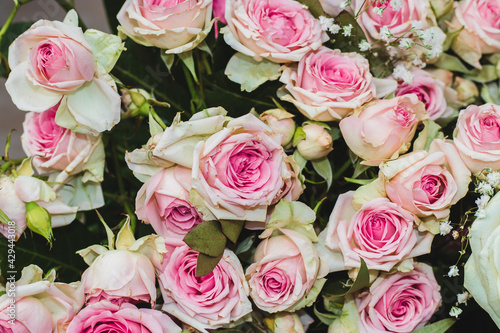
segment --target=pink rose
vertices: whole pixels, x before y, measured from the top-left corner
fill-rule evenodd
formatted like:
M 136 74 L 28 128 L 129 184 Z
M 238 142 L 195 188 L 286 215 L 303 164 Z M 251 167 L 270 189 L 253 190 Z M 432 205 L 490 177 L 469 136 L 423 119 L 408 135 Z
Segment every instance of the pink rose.
M 254 257 L 254 263 L 247 268 L 246 275 L 250 288 L 250 295 L 257 307 L 271 313 L 283 311 L 295 311 L 305 306 L 301 301 L 311 290 L 313 286 L 323 275 L 320 271 L 321 262 L 312 243 L 307 237 L 296 231 L 284 229 L 279 229 L 282 234 L 264 239 L 257 247 Z
M 158 272 L 160 288 L 164 299 L 162 310 L 176 317 L 183 322 L 203 332 L 207 333 L 207 329 L 214 329 L 222 326 L 235 325 L 253 310 L 248 299 L 248 286 L 245 280 L 241 264 L 234 253 L 226 249 L 220 261 L 210 274 L 197 278 L 195 274 L 198 252 L 193 250 L 182 241 L 175 238 L 166 238 L 167 251 L 164 255 L 164 259 Z
M 385 182 L 385 190 L 390 200 L 421 218 L 432 216 L 439 220 L 449 217 L 450 207 L 467 194 L 470 181 L 470 172 L 461 159 L 453 143 L 440 140 L 434 140 L 429 153 L 425 151 L 416 151 L 406 154 L 395 160 L 384 163 L 380 167 L 382 177 Z
M 31 265 L 24 268 L 23 269 L 21 278 L 13 284 L 8 283 L 6 287 L 6 294 L 0 296 L 0 331 L 8 333 L 34 333 L 45 332 L 62 333 L 66 332 L 66 328 L 76 314 L 84 304 L 84 298 L 83 289 L 80 282 L 68 284 L 54 282 L 55 276 L 55 271 L 52 271 L 43 278 L 43 271 L 37 266 Z M 15 300 L 15 304 L 11 303 Z
M 15 181 L 14 177 L 4 175 L 0 175 L 0 208 L 9 218 L 13 224 L 11 225 L 0 223 L 0 231 L 6 238 L 11 239 L 18 240 L 26 228 L 26 213 L 25 202 L 20 199 L 16 194 L 15 189 Z
M 440 287 L 436 281 L 431 266 L 421 263 L 416 263 L 414 270 L 405 273 L 399 272 L 392 274 L 383 274 L 374 281 L 367 292 L 359 293 L 355 302 L 359 312 L 358 328 L 360 333 L 405 332 L 412 332 L 421 328 L 428 322 L 441 303 Z
M 500 0 L 465 0 L 455 3 L 455 9 L 451 24 L 453 30 L 463 29 L 454 40 L 452 47 L 456 54 L 460 56 L 466 62 L 478 68 L 482 68 L 479 62 L 482 54 L 487 54 L 500 52 L 500 22 L 498 18 L 500 14 Z
M 33 112 L 27 113 L 23 126 L 24 132 L 21 139 L 25 153 L 29 156 L 33 156 L 32 163 L 39 174 L 45 176 L 49 175 L 55 171 L 61 171 L 56 180 L 58 182 L 65 182 L 70 175 L 74 175 L 84 171 L 88 173 L 88 177 L 95 182 L 102 182 L 103 176 L 105 159 L 104 148 L 100 135 L 98 137 L 73 132 L 56 124 L 55 120 L 58 104 L 48 110 L 41 113 L 37 113 Z
M 411 94 L 385 100 L 381 100 L 368 104 L 365 108 L 358 110 L 352 115 L 341 120 L 339 126 L 346 143 L 355 154 L 365 160 L 367 165 L 377 165 L 383 160 L 396 158 L 401 154 L 407 151 L 415 133 L 418 122 L 427 117 L 423 103 L 419 101 L 416 95 Z
M 362 12 L 357 19 L 358 23 L 365 33 L 369 43 L 374 43 L 380 40 L 381 36 L 380 32 L 382 27 L 386 26 L 394 36 L 398 37 L 409 31 L 412 26 L 412 21 L 416 21 L 421 23 L 425 30 L 429 25 L 426 19 L 428 15 L 433 15 L 428 0 L 413 1 L 407 0 L 402 0 L 402 9 L 394 10 L 390 1 L 385 1 L 379 0 L 373 1 L 353 0 L 352 4 L 355 13 Z M 382 15 L 376 13 L 372 8 L 380 8 L 384 9 Z M 394 37 L 390 40 L 396 39 Z M 371 7 L 366 9 L 366 7 Z
M 9 64 L 12 70 L 6 82 L 6 88 L 16 106 L 22 110 L 27 111 L 44 112 L 60 103 L 58 110 L 58 124 L 77 131 L 96 135 L 100 132 L 111 129 L 120 119 L 120 99 L 113 80 L 102 67 L 98 70 L 91 46 L 80 28 L 63 22 L 40 20 L 34 24 L 14 41 L 9 48 Z
M 389 271 L 397 264 L 403 260 L 427 253 L 429 253 L 433 235 L 429 233 L 419 233 L 414 227 L 414 215 L 385 198 L 375 198 L 362 205 L 361 209 L 357 211 L 353 208 L 352 203 L 354 192 L 351 191 L 340 195 L 331 214 L 326 231 L 325 244 L 326 248 L 332 251 L 334 257 L 324 259 L 330 264 L 330 271 L 346 270 L 360 267 L 360 258 L 364 259 L 368 268 L 378 270 Z
M 495 171 L 500 169 L 500 106 L 488 103 L 480 106 L 471 105 L 460 112 L 456 127 L 453 136 L 453 141 L 462 159 L 473 174 L 481 172 L 484 168 L 489 167 Z
M 177 236 L 181 238 L 202 221 L 197 211 L 189 201 L 190 178 L 191 170 L 180 166 L 175 166 L 161 171 L 152 177 L 142 186 L 137 195 L 136 202 L 136 213 L 138 218 L 146 222 L 150 223 L 157 234 L 163 236 Z
M 157 310 L 150 309 L 138 308 L 132 304 L 126 303 L 118 305 L 106 301 L 102 301 L 87 306 L 75 317 L 68 327 L 66 333 L 108 332 L 125 333 L 131 332 L 172 333 L 179 333 L 183 330 L 172 321 L 169 316 Z
M 221 130 L 203 141 L 198 142 L 195 148 L 191 182 L 192 188 L 190 199 L 196 206 L 206 219 L 210 219 L 211 215 L 218 219 L 226 219 L 256 221 L 265 222 L 268 207 L 284 196 L 282 190 L 286 179 L 290 179 L 291 175 L 287 168 L 285 161 L 286 156 L 281 145 L 281 136 L 272 133 L 269 127 L 252 115 L 249 114 L 232 120 Z
M 277 134 L 281 134 L 281 145 L 286 148 L 291 147 L 293 137 L 295 132 L 296 126 L 295 122 L 293 119 L 294 115 L 282 109 L 272 109 L 264 112 L 259 116 L 259 120 L 260 120 L 271 128 L 273 132 Z
M 155 267 L 148 257 L 143 254 L 138 252 L 121 249 L 122 250 L 112 250 L 104 252 L 97 257 L 83 274 L 81 279 L 88 303 L 94 303 L 103 300 L 110 301 L 119 305 L 125 302 L 147 302 L 154 305 L 156 301 L 155 274 Z
M 343 8 L 342 4 L 344 4 L 346 0 L 319 0 L 320 4 L 324 11 L 326 13 L 332 17 L 336 17 L 337 16 L 344 10 L 346 10 L 350 12 L 350 6 Z
M 168 49 L 167 53 L 180 53 L 191 49 L 195 47 L 205 38 L 208 31 L 202 31 L 211 28 L 212 4 L 212 0 L 127 0 L 125 2 L 117 15 L 118 22 L 122 25 L 118 28 L 138 43 L 147 46 L 153 46 L 164 49 Z
M 309 51 L 318 49 L 328 38 L 327 34 L 321 30 L 320 22 L 313 17 L 311 13 L 299 2 L 291 0 L 226 0 L 225 17 L 228 25 L 222 29 L 226 43 L 236 50 L 254 58 L 257 62 L 264 58 L 278 63 L 299 61 Z
M 398 81 L 398 86 L 395 92 L 395 96 L 399 96 L 407 94 L 415 94 L 421 102 L 423 102 L 430 119 L 433 120 L 449 117 L 453 113 L 453 109 L 447 105 L 447 102 L 445 98 L 445 85 L 443 82 L 427 72 L 418 68 L 414 68 L 411 72 L 414 76 L 413 82 L 410 84 L 405 83 L 402 81 Z
M 374 98 L 376 91 L 370 71 L 368 60 L 356 53 L 343 53 L 339 50 L 332 50 L 326 47 L 322 47 L 317 50 L 309 53 L 301 59 L 298 64 L 289 65 L 284 68 L 280 81 L 286 84 L 285 88 L 291 95 L 286 95 L 285 91 L 280 91 L 281 99 L 291 102 L 307 117 L 314 120 L 325 121 L 341 120 L 355 109 Z

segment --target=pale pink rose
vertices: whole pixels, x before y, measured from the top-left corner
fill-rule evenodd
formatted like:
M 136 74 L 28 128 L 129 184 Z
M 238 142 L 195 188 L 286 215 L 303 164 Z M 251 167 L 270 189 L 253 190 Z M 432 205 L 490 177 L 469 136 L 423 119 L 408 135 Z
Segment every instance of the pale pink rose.
M 6 290 L 6 294 L 0 296 L 0 332 L 4 328 L 6 333 L 32 333 L 45 332 L 62 333 L 66 332 L 66 328 L 76 314 L 84 304 L 84 298 L 83 289 L 80 282 L 68 284 L 54 282 L 55 275 L 55 271 L 48 274 L 43 279 L 43 272 L 38 266 L 30 265 L 23 269 L 21 278 L 14 284 L 7 283 Z M 8 322 L 13 319 L 14 325 Z
M 320 4 L 324 11 L 326 13 L 332 17 L 336 17 L 337 16 L 344 10 L 351 12 L 350 7 L 351 6 L 346 6 L 348 7 L 344 8 L 341 6 L 347 1 L 343 0 L 319 0 Z
M 66 333 L 108 332 L 124 333 L 133 332 L 167 333 L 179 333 L 183 330 L 174 323 L 170 317 L 160 311 L 152 309 L 138 308 L 134 304 L 125 303 L 118 305 L 105 301 L 100 302 L 89 305 L 79 312 L 68 327 Z
M 307 160 L 317 160 L 326 157 L 333 149 L 333 139 L 331 135 L 324 126 L 319 125 L 314 123 L 312 124 L 307 124 L 301 128 L 305 134 L 305 138 L 299 141 L 296 146 L 297 151 Z
M 202 31 L 211 27 L 210 21 L 212 14 L 212 0 L 127 0 L 125 2 L 117 15 L 117 18 L 122 27 L 121 31 L 124 32 L 136 42 L 146 46 L 153 46 L 164 49 L 169 49 L 168 53 L 180 53 L 193 48 L 199 44 L 204 37 L 202 38 Z
M 480 106 L 471 105 L 460 112 L 456 127 L 453 136 L 453 141 L 460 154 L 461 158 L 473 174 L 481 172 L 484 168 L 489 167 L 493 169 L 493 171 L 500 170 L 500 106 L 488 103 Z
M 290 147 L 292 142 L 296 127 L 295 121 L 293 119 L 294 115 L 282 109 L 274 109 L 263 112 L 259 117 L 259 119 L 271 128 L 273 132 L 277 134 L 281 134 L 281 145 L 286 148 Z
M 60 103 L 58 115 L 60 116 L 58 123 L 64 122 L 66 127 L 82 132 L 94 134 L 111 129 L 120 119 L 120 97 L 116 90 L 116 86 L 112 78 L 102 69 L 98 70 L 90 44 L 86 40 L 81 28 L 63 22 L 39 20 L 13 42 L 9 48 L 9 64 L 12 70 L 6 82 L 6 88 L 15 104 L 20 110 L 27 111 L 43 112 Z
M 194 206 L 189 201 L 190 178 L 191 170 L 180 166 L 175 166 L 161 171 L 152 177 L 142 186 L 137 195 L 136 200 L 136 213 L 138 218 L 151 224 L 156 233 L 161 236 L 183 237 L 193 228 L 202 222 L 201 218 Z
M 322 30 L 319 21 L 313 17 L 311 13 L 299 2 L 291 0 L 226 0 L 225 15 L 227 26 L 222 29 L 226 43 L 234 49 L 254 58 L 257 62 L 264 58 L 278 63 L 298 61 L 308 52 L 319 48 L 328 38 L 327 34 Z
M 242 266 L 235 254 L 231 251 L 226 249 L 220 261 L 210 274 L 197 278 L 195 274 L 198 252 L 193 250 L 181 240 L 174 238 L 166 238 L 167 253 L 165 253 L 161 268 L 157 270 L 160 287 L 164 301 L 162 310 L 176 317 L 183 322 L 201 331 L 206 333 L 208 329 L 214 329 L 222 326 L 235 325 L 253 310 L 248 297 L 248 286 L 245 280 Z
M 368 61 L 362 56 L 356 53 L 341 53 L 339 49 L 333 50 L 326 47 L 322 47 L 317 50 L 309 53 L 296 64 L 289 65 L 284 68 L 280 81 L 286 84 L 285 88 L 292 96 L 282 94 L 285 92 L 280 92 L 281 98 L 293 103 L 304 115 L 310 119 L 321 121 L 339 121 L 357 108 L 373 99 L 376 93 L 376 89 L 372 79 Z
M 449 117 L 453 113 L 453 109 L 449 106 L 447 104 L 445 97 L 445 84 L 431 74 L 419 68 L 413 68 L 411 71 L 414 77 L 413 82 L 409 84 L 402 81 L 398 81 L 398 86 L 395 92 L 395 96 L 399 96 L 407 94 L 415 94 L 421 102 L 423 102 L 430 119 L 433 120 Z
M 406 154 L 395 160 L 380 165 L 381 175 L 385 182 L 385 191 L 390 200 L 419 217 L 433 216 L 439 220 L 449 216 L 451 206 L 467 194 L 470 181 L 470 172 L 461 159 L 453 143 L 440 140 L 435 140 L 432 144 L 430 152 L 422 151 L 416 151 Z
M 286 156 L 281 145 L 280 135 L 273 134 L 269 128 L 253 115 L 249 114 L 232 120 L 221 130 L 203 141 L 198 142 L 195 149 L 191 180 L 191 200 L 207 220 L 211 215 L 219 219 L 226 219 L 256 221 L 265 222 L 268 207 L 284 196 L 282 189 L 287 179 L 291 178 L 291 174 L 288 170 L 285 161 Z
M 87 302 L 92 303 L 98 302 L 102 300 L 110 301 L 119 305 L 125 302 L 146 302 L 150 303 L 154 306 L 156 299 L 155 276 L 155 267 L 148 257 L 139 252 L 124 250 L 110 250 L 100 254 L 84 272 L 81 279 L 86 296 Z
M 57 179 L 57 182 L 64 182 L 70 175 L 74 175 L 87 170 L 92 176 L 92 180 L 98 182 L 103 180 L 104 165 L 105 161 L 104 147 L 100 136 L 94 136 L 73 132 L 56 124 L 55 120 L 58 104 L 48 110 L 41 113 L 37 113 L 33 112 L 27 113 L 23 125 L 24 132 L 21 138 L 23 148 L 27 156 L 33 156 L 32 160 L 32 164 L 39 174 L 43 176 L 49 175 L 55 171 L 61 172 Z
M 312 243 L 307 237 L 298 232 L 292 230 L 280 229 L 282 234 L 266 238 L 257 246 L 254 258 L 254 263 L 247 268 L 246 275 L 250 288 L 250 295 L 256 306 L 262 310 L 272 313 L 283 311 L 294 311 L 300 309 L 296 305 L 307 295 L 318 278 L 323 277 L 317 275 L 320 271 L 320 260 Z
M 0 175 L 0 208 L 4 214 L 8 216 L 12 224 L 7 224 L 0 223 L 0 231 L 6 238 L 11 239 L 18 240 L 26 228 L 26 213 L 25 202 L 20 199 L 16 194 L 15 187 L 15 178 L 7 175 Z
M 455 3 L 454 15 L 451 22 L 452 29 L 455 30 L 463 29 L 454 40 L 452 47 L 456 54 L 460 56 L 463 60 L 476 67 L 481 68 L 479 61 L 482 55 L 500 52 L 500 0 L 465 0 Z
M 300 196 L 303 192 L 305 188 L 304 182 L 304 178 L 301 174 L 297 163 L 293 156 L 285 156 L 285 163 L 290 174 L 290 178 L 286 178 L 283 185 L 281 195 L 277 197 L 272 203 L 274 204 L 280 202 L 278 201 L 282 199 L 286 200 L 290 202 L 298 200 Z
M 354 114 L 341 120 L 339 126 L 344 139 L 351 150 L 358 156 L 365 160 L 365 163 L 371 165 L 377 165 L 383 160 L 396 158 L 401 154 L 407 151 L 409 148 L 419 122 L 427 117 L 423 103 L 419 101 L 416 95 L 411 94 L 385 100 L 381 100 L 368 104 L 365 108 L 357 110 Z
M 403 260 L 430 252 L 430 248 L 433 235 L 429 233 L 421 234 L 414 228 L 414 215 L 385 198 L 376 198 L 365 203 L 359 210 L 355 210 L 351 204 L 355 193 L 351 191 L 340 195 L 331 214 L 326 231 L 325 246 L 337 256 L 335 260 L 340 262 L 329 263 L 331 271 L 344 270 L 360 267 L 360 257 L 364 260 L 369 269 L 388 271 Z
M 421 328 L 428 322 L 441 303 L 440 287 L 436 281 L 431 266 L 421 263 L 416 263 L 414 270 L 407 272 L 397 272 L 393 274 L 383 274 L 374 281 L 368 291 L 359 293 L 355 300 L 359 313 L 358 327 L 360 333 L 405 332 L 412 332 Z
M 416 21 L 422 24 L 423 29 L 430 27 L 426 19 L 428 15 L 433 15 L 428 0 L 410 1 L 412 0 L 402 0 L 402 8 L 398 10 L 394 10 L 390 1 L 377 0 L 375 1 L 353 0 L 352 4 L 355 13 L 361 13 L 357 19 L 358 23 L 365 33 L 368 42 L 373 43 L 378 41 L 382 38 L 380 32 L 382 27 L 386 26 L 394 36 L 398 37 L 403 35 L 411 29 L 412 25 L 412 21 Z M 372 8 L 384 8 L 383 13 L 380 17 Z M 394 40 L 394 37 L 389 40 Z

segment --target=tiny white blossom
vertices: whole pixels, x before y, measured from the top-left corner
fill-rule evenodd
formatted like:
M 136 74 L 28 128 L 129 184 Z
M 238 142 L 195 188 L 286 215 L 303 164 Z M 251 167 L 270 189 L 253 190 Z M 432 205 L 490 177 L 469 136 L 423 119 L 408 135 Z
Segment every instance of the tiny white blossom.
M 476 186 L 476 191 L 481 194 L 486 195 L 484 194 L 491 195 L 494 193 L 494 189 L 489 183 L 482 181 Z
M 478 198 L 477 198 L 475 202 L 479 209 L 484 209 L 489 201 L 490 200 L 490 196 L 485 194 Z
M 347 37 L 351 35 L 352 28 L 353 28 L 352 24 L 350 24 L 346 26 L 341 27 L 343 28 L 343 35 Z
M 372 7 L 373 12 L 377 15 L 378 15 L 382 17 L 383 13 L 385 9 L 380 7 Z
M 310 9 L 309 8 L 307 5 L 303 4 L 302 3 L 302 8 L 306 9 Z
M 486 216 L 485 210 L 483 209 L 478 209 L 475 214 L 476 217 L 479 218 L 485 218 Z
M 432 48 L 426 53 L 426 57 L 429 59 L 433 59 L 439 57 L 443 51 L 443 49 L 441 45 L 435 45 L 430 47 Z
M 454 277 L 459 276 L 459 270 L 457 266 L 455 265 L 449 267 L 448 277 Z
M 488 173 L 486 177 L 487 177 L 488 184 L 489 184 L 493 187 L 497 187 L 500 183 L 500 172 L 495 171 L 493 172 Z
M 339 33 L 341 29 L 341 26 L 337 24 L 333 24 L 327 29 L 331 32 L 329 33 L 335 34 Z
M 328 18 L 324 16 L 319 16 L 319 20 L 320 24 L 322 30 L 325 31 L 329 30 L 329 29 L 333 24 L 334 26 L 334 19 L 332 18 Z
M 400 40 L 399 47 L 403 49 L 407 49 L 411 48 L 413 44 L 413 40 L 410 38 L 403 38 Z
M 458 318 L 458 317 L 463 311 L 462 309 L 454 306 L 455 307 L 452 307 L 449 313 L 449 315 L 453 317 Z
M 457 300 L 459 304 L 463 304 L 467 305 L 467 301 L 472 297 L 466 290 L 464 293 L 457 294 Z
M 383 41 L 388 42 L 393 35 L 392 34 L 387 26 L 383 26 L 380 30 L 380 37 Z
M 370 50 L 371 46 L 371 44 L 367 42 L 367 41 L 363 39 L 362 41 L 361 39 L 361 41 L 358 46 L 359 46 L 360 51 L 362 51 L 362 52 Z
M 351 2 L 350 0 L 348 0 L 344 1 L 344 2 L 340 4 L 340 8 L 344 9 L 350 6 Z
M 388 46 L 386 49 L 386 50 L 391 58 L 393 58 L 398 57 L 399 53 L 399 49 L 395 47 L 391 46 Z
M 453 227 L 451 226 L 451 222 L 449 221 L 442 221 L 440 224 L 440 233 L 443 237 L 444 236 L 448 234 L 452 231 Z
M 415 67 L 424 68 L 426 65 L 427 64 L 423 62 L 419 56 L 417 56 L 413 59 L 412 63 Z
M 399 10 L 403 7 L 403 3 L 402 0 L 391 0 L 390 3 L 391 6 L 394 11 L 398 11 Z
M 414 29 L 419 30 L 423 29 L 423 25 L 424 26 L 422 22 L 420 21 L 413 20 L 412 22 L 411 20 L 411 27 Z
M 398 80 L 399 79 L 403 80 L 406 84 L 412 84 L 414 77 L 414 76 L 411 72 L 406 69 L 404 65 L 400 64 L 394 68 L 392 76 L 396 79 Z
M 459 232 L 457 230 L 453 230 L 452 233 L 453 240 L 454 238 L 455 240 L 459 238 L 460 236 Z

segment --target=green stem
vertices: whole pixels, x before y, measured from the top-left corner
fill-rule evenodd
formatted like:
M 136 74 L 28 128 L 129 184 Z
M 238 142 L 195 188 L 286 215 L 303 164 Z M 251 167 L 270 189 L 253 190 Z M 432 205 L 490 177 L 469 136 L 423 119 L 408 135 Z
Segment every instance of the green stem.
M 71 1 L 71 3 L 69 3 L 64 0 L 56 0 L 57 3 L 67 12 L 68 12 L 73 9 L 75 9 L 73 4 L 72 3 L 74 1 Z M 79 23 L 80 27 L 84 30 L 87 30 L 87 28 L 83 21 L 79 17 Z
M 191 72 L 189 70 L 186 65 L 183 65 L 183 70 L 191 97 L 192 104 L 191 105 L 191 113 L 193 114 L 200 110 L 197 109 L 202 105 L 200 105 L 200 97 L 195 87 Z
M 149 112 L 150 112 L 152 116 L 161 127 L 165 130 L 167 127 L 165 123 L 163 121 L 158 115 L 152 106 L 151 108 L 150 106 Z
M 21 5 L 17 0 L 14 1 L 15 4 L 13 10 L 12 10 L 10 15 L 0 31 L 0 44 L 2 40 L 2 39 L 6 32 L 12 22 L 12 21 Z
M 113 162 L 119 191 L 123 197 L 122 202 L 126 212 L 129 215 L 130 219 L 132 232 L 135 232 L 136 224 L 137 220 L 135 216 L 134 211 L 130 205 L 127 199 L 128 199 L 123 181 L 120 172 L 120 166 L 117 155 L 116 144 L 111 144 L 112 154 L 113 158 Z
M 147 89 L 148 90 L 152 91 L 155 90 L 153 86 L 143 81 L 133 74 L 125 69 L 122 68 L 118 66 L 115 66 L 114 69 L 124 76 L 135 82 L 135 84 L 137 84 Z M 169 103 L 171 107 L 177 111 L 183 111 L 183 109 L 180 105 L 173 101 L 166 95 L 158 91 L 155 91 L 154 93 L 156 97 L 157 97 L 162 101 Z
M 336 180 L 341 177 L 346 170 L 352 165 L 351 161 L 349 159 L 334 173 L 333 178 L 333 180 Z

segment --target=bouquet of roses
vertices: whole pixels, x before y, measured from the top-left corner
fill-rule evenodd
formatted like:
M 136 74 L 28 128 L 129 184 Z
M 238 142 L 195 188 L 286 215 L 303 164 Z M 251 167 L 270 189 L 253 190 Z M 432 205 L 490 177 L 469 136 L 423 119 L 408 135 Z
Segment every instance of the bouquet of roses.
M 19 8 L 30 0 L 13 0 L 13 10 L 0 31 L 0 74 L 6 78 L 5 86 L 16 108 L 26 112 L 21 139 L 26 158 L 10 158 L 10 133 L 0 167 L 0 331 L 9 333 L 158 332 L 441 332 L 500 327 L 499 253 L 500 223 L 500 113 L 500 0 L 103 0 L 113 33 L 87 28 L 72 6 L 74 1 L 56 0 L 68 13 L 63 21 L 12 22 Z

